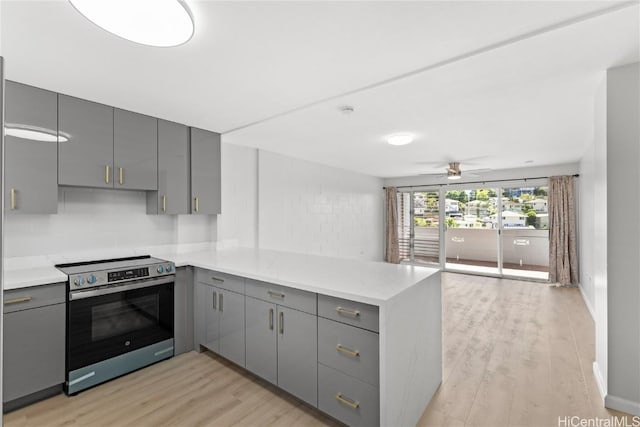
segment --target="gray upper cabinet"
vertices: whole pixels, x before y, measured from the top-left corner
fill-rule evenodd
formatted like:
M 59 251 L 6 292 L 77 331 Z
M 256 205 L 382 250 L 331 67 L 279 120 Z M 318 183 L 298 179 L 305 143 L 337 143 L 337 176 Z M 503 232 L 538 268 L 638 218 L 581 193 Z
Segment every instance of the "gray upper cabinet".
M 57 130 L 57 93 L 13 82 L 6 81 L 5 114 L 6 126 L 17 130 L 34 129 L 40 130 L 43 136 L 49 135 L 54 141 L 39 141 L 28 136 L 20 137 L 7 135 L 5 149 L 5 210 L 9 213 L 50 214 L 57 212 L 58 204 L 57 175 L 57 155 L 58 145 L 56 140 Z
M 187 126 L 159 119 L 158 124 L 158 192 L 147 192 L 147 214 L 188 214 L 190 210 L 189 195 L 189 130 Z
M 114 188 L 141 190 L 157 190 L 158 186 L 158 147 L 158 122 L 156 118 L 116 108 L 114 112 L 114 137 L 113 144 Z
M 191 128 L 191 213 L 198 214 L 221 214 L 221 167 L 220 134 L 195 128 Z
M 58 144 L 58 184 L 64 185 L 113 188 L 113 108 L 108 106 L 64 95 L 58 95 L 58 133 L 69 140 Z

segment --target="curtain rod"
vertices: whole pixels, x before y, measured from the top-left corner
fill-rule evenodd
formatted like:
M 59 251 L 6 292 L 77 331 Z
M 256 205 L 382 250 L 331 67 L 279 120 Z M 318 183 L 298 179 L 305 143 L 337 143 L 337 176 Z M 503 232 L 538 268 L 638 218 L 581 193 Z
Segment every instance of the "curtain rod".
M 510 179 L 492 180 L 480 181 L 460 182 L 459 184 L 477 184 L 494 183 L 501 182 L 522 181 L 542 179 L 549 179 L 548 175 L 547 177 L 538 177 L 520 178 Z M 454 183 L 444 183 L 442 184 L 422 184 L 410 185 L 398 186 L 395 188 L 406 188 L 421 187 L 438 186 L 442 187 L 454 184 Z M 579 174 L 573 174 L 572 176 L 576 178 L 580 176 Z M 388 187 L 383 187 L 381 188 L 385 189 Z M 457 181 L 455 184 L 458 184 Z

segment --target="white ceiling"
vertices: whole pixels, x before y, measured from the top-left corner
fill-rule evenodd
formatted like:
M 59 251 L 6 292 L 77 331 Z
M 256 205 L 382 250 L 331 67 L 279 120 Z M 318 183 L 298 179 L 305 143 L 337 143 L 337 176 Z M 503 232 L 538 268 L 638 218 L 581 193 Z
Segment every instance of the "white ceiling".
M 638 3 L 620 9 L 617 2 L 483 2 L 223 2 L 187 0 L 196 21 L 196 36 L 186 45 L 168 49 L 138 46 L 110 35 L 85 20 L 65 1 L 1 1 L 1 52 L 6 60 L 6 78 L 223 133 L 225 142 L 247 145 L 377 176 L 396 176 L 438 171 L 429 163 L 485 156 L 472 167 L 501 169 L 522 166 L 526 159 L 537 165 L 578 161 L 592 134 L 594 89 L 608 67 L 639 60 Z M 417 141 L 406 147 L 387 147 L 382 137 L 399 130 L 417 134 Z M 346 117 L 336 108 L 344 104 L 354 105 L 356 112 Z M 482 53 L 441 66 L 434 65 L 483 49 Z

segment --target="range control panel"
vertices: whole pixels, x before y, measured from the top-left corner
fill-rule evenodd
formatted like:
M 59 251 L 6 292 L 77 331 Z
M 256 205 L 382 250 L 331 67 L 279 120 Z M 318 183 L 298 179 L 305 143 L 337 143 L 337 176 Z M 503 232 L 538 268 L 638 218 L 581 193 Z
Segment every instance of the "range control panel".
M 108 273 L 108 282 L 112 282 L 117 281 L 148 277 L 149 275 L 149 270 L 148 266 L 143 268 L 140 268 L 118 271 Z
M 120 283 L 175 274 L 175 267 L 172 262 L 164 262 L 156 263 L 145 266 L 138 266 L 124 269 L 120 268 L 116 269 L 101 270 L 97 270 L 89 272 L 79 272 L 69 275 L 69 283 L 72 289 L 87 288 Z

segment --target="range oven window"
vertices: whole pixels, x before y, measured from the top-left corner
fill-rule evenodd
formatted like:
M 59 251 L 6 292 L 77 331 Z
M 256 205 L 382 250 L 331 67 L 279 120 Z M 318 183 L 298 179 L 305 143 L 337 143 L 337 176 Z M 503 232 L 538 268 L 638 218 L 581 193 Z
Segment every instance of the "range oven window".
M 120 335 L 125 335 L 133 331 L 151 328 L 159 324 L 161 320 L 159 310 L 160 306 L 159 301 L 159 295 L 156 293 L 148 295 L 145 295 L 128 299 L 124 299 L 93 306 L 91 308 L 91 341 L 94 342 Z
M 69 301 L 67 316 L 67 367 L 70 371 L 86 366 L 156 343 L 173 338 L 174 312 L 174 283 L 167 283 L 143 288 L 79 299 Z

